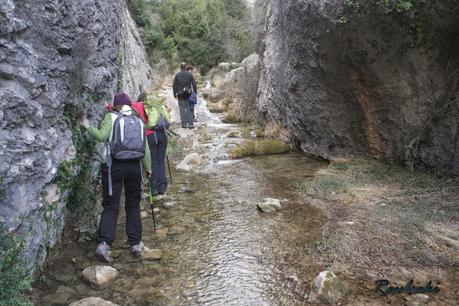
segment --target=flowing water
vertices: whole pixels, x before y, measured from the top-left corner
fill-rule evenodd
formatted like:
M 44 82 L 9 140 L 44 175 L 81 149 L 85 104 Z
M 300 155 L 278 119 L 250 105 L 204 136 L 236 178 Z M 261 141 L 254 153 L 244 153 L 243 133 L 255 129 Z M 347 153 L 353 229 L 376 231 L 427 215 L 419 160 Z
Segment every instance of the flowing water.
M 228 160 L 228 149 L 243 140 L 227 137 L 228 132 L 240 130 L 240 125 L 222 124 L 217 116 L 208 112 L 203 100 L 198 108 L 199 122 L 194 130 L 177 130 L 179 153 L 171 160 L 173 181 L 166 199 L 157 204 L 161 209 L 157 214 L 158 231 L 154 234 L 150 213 L 143 213 L 143 240 L 149 248 L 161 249 L 163 253 L 161 260 L 149 261 L 132 256 L 125 242 L 124 215 L 120 216 L 117 238 L 113 248 L 114 266 L 121 274 L 108 288 L 97 290 L 84 281 L 81 272 L 86 266 L 98 264 L 93 255 L 94 242 L 79 243 L 68 241 L 57 248 L 50 257 L 34 289 L 34 305 L 50 305 L 73 301 L 90 296 L 100 297 L 121 305 L 303 305 L 310 289 L 308 285 L 321 269 L 308 255 L 306 246 L 316 240 L 320 226 L 325 218 L 320 210 L 305 203 L 295 192 L 294 183 L 312 175 L 327 164 L 296 153 L 249 158 L 241 160 Z M 203 161 L 191 171 L 179 171 L 174 168 L 189 153 L 198 153 Z M 283 205 L 280 212 L 267 214 L 260 212 L 256 206 L 267 198 L 279 199 Z M 170 88 L 164 88 L 164 94 L 173 110 L 173 120 L 178 121 L 176 103 L 170 94 Z M 62 297 L 55 291 L 64 286 L 71 297 Z M 175 204 L 174 208 L 167 210 L 161 207 L 164 202 Z

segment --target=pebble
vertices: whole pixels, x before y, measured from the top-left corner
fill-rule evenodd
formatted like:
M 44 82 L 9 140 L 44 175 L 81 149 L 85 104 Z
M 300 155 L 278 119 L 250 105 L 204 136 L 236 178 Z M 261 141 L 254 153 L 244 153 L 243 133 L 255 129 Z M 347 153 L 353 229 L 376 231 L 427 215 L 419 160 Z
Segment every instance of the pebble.
M 259 203 L 258 206 L 258 207 L 262 212 L 269 213 L 278 211 L 282 208 L 279 199 L 267 198 L 266 198 L 263 203 Z
M 162 204 L 163 208 L 167 209 L 168 210 L 172 209 L 176 204 L 175 202 L 166 202 Z

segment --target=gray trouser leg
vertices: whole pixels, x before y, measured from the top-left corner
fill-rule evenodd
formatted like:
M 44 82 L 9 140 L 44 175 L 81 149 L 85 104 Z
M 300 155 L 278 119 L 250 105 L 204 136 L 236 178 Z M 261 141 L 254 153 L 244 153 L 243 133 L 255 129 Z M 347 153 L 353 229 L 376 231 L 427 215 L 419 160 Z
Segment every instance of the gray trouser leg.
M 193 115 L 190 109 L 190 107 L 188 99 L 179 99 L 180 114 L 182 123 L 182 126 L 192 126 L 193 124 Z

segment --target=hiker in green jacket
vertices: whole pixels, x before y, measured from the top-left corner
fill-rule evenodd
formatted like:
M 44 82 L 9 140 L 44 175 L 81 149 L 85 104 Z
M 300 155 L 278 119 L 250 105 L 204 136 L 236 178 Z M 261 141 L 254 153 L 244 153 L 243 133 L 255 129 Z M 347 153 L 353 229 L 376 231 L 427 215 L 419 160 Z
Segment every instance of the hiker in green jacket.
M 148 94 L 144 100 L 144 107 L 146 115 L 148 119 L 147 123 L 147 127 L 149 130 L 153 130 L 153 133 L 147 136 L 149 146 L 151 154 L 152 170 L 152 175 L 150 181 L 151 191 L 153 196 L 156 196 L 156 199 L 161 199 L 166 192 L 167 188 L 166 165 L 165 166 L 166 152 L 168 143 L 168 139 L 166 131 L 169 125 L 170 116 L 164 102 L 165 99 L 155 94 Z
M 130 117 L 136 115 L 131 106 L 131 100 L 127 94 L 122 93 L 115 95 L 113 106 L 114 111 L 107 113 L 98 128 L 91 127 L 87 118 L 82 118 L 82 124 L 95 139 L 102 142 L 114 143 L 115 139 L 124 138 L 125 143 L 137 137 L 137 147 L 141 147 L 139 151 L 139 158 L 144 155 L 141 163 L 134 155 L 133 159 L 117 158 L 112 157 L 117 148 L 108 145 L 107 164 L 101 165 L 103 194 L 103 210 L 100 221 L 97 240 L 98 244 L 95 253 L 98 259 L 105 262 L 111 262 L 110 247 L 115 239 L 121 192 L 124 185 L 125 197 L 126 223 L 126 231 L 133 255 L 139 255 L 143 249 L 142 234 L 142 226 L 140 212 L 140 206 L 142 183 L 142 167 L 147 173 L 148 177 L 151 172 L 151 167 L 149 147 L 146 141 L 144 122 L 139 118 Z M 122 154 L 138 154 L 128 150 Z M 130 118 L 123 121 L 123 126 L 119 117 Z M 130 121 L 134 125 L 127 125 Z M 135 130 L 134 136 L 131 134 Z

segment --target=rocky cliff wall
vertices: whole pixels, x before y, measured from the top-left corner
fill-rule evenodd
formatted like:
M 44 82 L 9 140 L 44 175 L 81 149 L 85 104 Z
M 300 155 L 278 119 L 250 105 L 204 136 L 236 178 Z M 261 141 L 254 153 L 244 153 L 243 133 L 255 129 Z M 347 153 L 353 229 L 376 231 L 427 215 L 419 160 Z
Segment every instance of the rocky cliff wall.
M 258 109 L 270 119 L 280 122 L 290 130 L 299 145 L 304 151 L 329 158 L 358 155 L 367 155 L 405 162 L 411 165 L 439 169 L 458 174 L 459 170 L 458 86 L 459 56 L 458 9 L 456 1 L 446 0 L 429 3 L 422 1 L 410 13 L 402 14 L 395 12 L 388 13 L 376 7 L 368 7 L 365 14 L 350 14 L 343 1 L 329 0 L 294 0 L 290 1 L 268 0 L 266 26 L 265 49 L 259 90 Z
M 146 89 L 151 83 L 153 79 L 153 74 L 151 68 L 146 62 L 147 57 L 144 46 L 138 32 L 134 21 L 131 17 L 127 7 L 124 11 L 124 21 L 122 37 L 123 37 L 122 42 L 123 53 L 122 62 L 123 71 L 122 78 L 122 86 L 123 90 L 129 93 L 133 100 L 136 100 L 141 92 Z
M 124 8 L 124 1 L 80 0 L 36 0 L 24 1 L 2 0 L 0 4 L 0 175 L 1 181 L 0 220 L 12 234 L 24 235 L 26 242 L 25 256 L 30 268 L 43 261 L 47 252 L 59 239 L 66 220 L 70 220 L 70 226 L 91 231 L 94 227 L 94 205 L 100 199 L 96 191 L 98 162 L 95 145 L 79 127 L 76 122 L 80 113 L 88 112 L 93 122 L 97 121 L 103 113 L 103 102 L 108 101 L 123 83 L 118 77 L 122 74 L 129 94 L 138 95 L 138 88 L 145 86 L 151 76 L 149 68 L 135 70 L 123 69 L 119 58 L 129 58 L 132 51 L 141 48 L 140 43 L 128 35 L 136 36 L 135 30 Z M 141 52 L 135 52 L 137 66 L 148 67 Z M 129 37 L 123 42 L 123 32 Z

